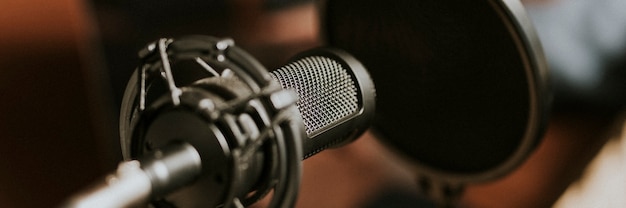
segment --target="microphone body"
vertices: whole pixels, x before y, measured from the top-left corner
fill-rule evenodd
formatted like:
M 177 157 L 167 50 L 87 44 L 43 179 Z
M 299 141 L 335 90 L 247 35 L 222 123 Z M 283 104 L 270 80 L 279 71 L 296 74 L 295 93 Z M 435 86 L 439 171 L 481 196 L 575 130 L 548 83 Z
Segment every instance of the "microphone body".
M 292 207 L 298 192 L 301 172 L 301 160 L 311 156 L 327 148 L 345 144 L 355 139 L 368 128 L 372 118 L 375 98 L 374 86 L 367 72 L 357 60 L 345 52 L 327 48 L 319 48 L 302 53 L 293 58 L 290 63 L 270 73 L 252 57 L 234 45 L 233 40 L 202 36 L 191 36 L 178 39 L 162 39 L 147 46 L 139 55 L 143 62 L 129 81 L 122 106 L 120 121 L 120 130 L 123 154 L 126 160 L 110 178 L 126 179 L 123 169 L 139 162 L 140 168 L 133 169 L 134 180 L 119 180 L 115 183 L 106 183 L 94 191 L 75 197 L 72 204 L 77 205 L 112 197 L 109 192 L 116 187 L 132 186 L 131 181 L 150 181 L 149 185 L 136 186 L 139 190 L 125 197 L 127 205 L 150 202 L 159 207 L 157 203 L 174 204 L 180 207 L 242 207 L 252 204 L 273 190 L 270 207 Z

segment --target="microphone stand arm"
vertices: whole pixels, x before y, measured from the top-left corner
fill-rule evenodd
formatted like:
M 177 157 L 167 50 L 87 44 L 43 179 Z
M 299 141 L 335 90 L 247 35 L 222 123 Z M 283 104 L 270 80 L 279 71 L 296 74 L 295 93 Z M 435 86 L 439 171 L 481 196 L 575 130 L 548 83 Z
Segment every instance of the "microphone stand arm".
M 186 143 L 173 143 L 161 149 L 152 152 L 139 159 L 121 162 L 116 171 L 108 175 L 100 182 L 91 188 L 83 191 L 71 198 L 62 208 L 81 208 L 114 207 L 133 207 L 147 204 L 150 200 L 174 190 L 191 182 L 199 176 L 201 172 L 201 164 L 200 155 L 194 147 Z

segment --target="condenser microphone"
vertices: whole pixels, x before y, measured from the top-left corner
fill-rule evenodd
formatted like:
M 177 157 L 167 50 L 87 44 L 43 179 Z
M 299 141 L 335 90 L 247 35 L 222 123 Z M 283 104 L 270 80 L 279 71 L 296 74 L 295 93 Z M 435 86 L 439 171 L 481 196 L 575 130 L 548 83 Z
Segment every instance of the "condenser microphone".
M 95 190 L 86 191 L 71 200 L 67 207 L 86 207 L 116 205 L 135 205 L 149 201 L 156 207 L 175 205 L 179 207 L 240 207 L 252 204 L 273 190 L 270 207 L 293 207 L 299 186 L 302 160 L 328 148 L 339 146 L 355 139 L 367 129 L 372 119 L 376 94 L 373 83 L 363 65 L 349 54 L 337 49 L 319 48 L 300 53 L 284 66 L 270 72 L 244 51 L 234 45 L 234 41 L 205 36 L 190 36 L 177 39 L 161 39 L 147 46 L 139 55 L 143 62 L 129 81 L 122 106 L 120 129 L 123 154 L 126 160 L 109 179 Z

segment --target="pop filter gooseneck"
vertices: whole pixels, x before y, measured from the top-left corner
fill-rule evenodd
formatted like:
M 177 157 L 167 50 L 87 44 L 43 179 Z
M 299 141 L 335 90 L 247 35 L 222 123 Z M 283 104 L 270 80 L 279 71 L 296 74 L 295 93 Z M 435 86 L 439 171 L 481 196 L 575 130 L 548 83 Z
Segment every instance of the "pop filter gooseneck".
M 547 120 L 551 97 L 545 60 L 539 41 L 521 3 L 514 0 L 445 1 L 435 0 L 408 0 L 386 1 L 367 0 L 356 2 L 345 0 L 328 0 L 321 3 L 322 35 L 328 45 L 343 49 L 352 54 L 368 68 L 376 85 L 378 96 L 374 128 L 384 142 L 414 163 L 419 173 L 427 179 L 421 182 L 425 188 L 435 180 L 445 184 L 444 192 L 452 193 L 463 184 L 491 180 L 510 172 L 523 162 L 541 140 Z

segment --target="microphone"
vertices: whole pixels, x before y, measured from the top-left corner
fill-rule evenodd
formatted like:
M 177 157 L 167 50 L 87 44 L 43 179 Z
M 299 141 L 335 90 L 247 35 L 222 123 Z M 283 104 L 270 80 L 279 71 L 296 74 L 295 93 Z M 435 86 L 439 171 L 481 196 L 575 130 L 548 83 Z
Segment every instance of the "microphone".
M 93 189 L 82 192 L 71 199 L 65 207 L 127 206 L 151 202 L 154 207 L 164 207 L 174 204 L 180 207 L 242 207 L 252 204 L 273 190 L 270 207 L 291 207 L 295 203 L 301 172 L 301 161 L 325 149 L 349 143 L 365 131 L 372 120 L 376 95 L 373 83 L 363 65 L 349 54 L 337 49 L 319 48 L 300 53 L 284 66 L 269 73 L 258 61 L 234 45 L 234 41 L 207 36 L 189 36 L 176 39 L 162 39 L 150 44 L 139 53 L 142 61 L 128 83 L 121 109 L 120 126 L 122 152 L 126 161 L 121 163 L 116 172 L 108 176 L 106 181 Z

